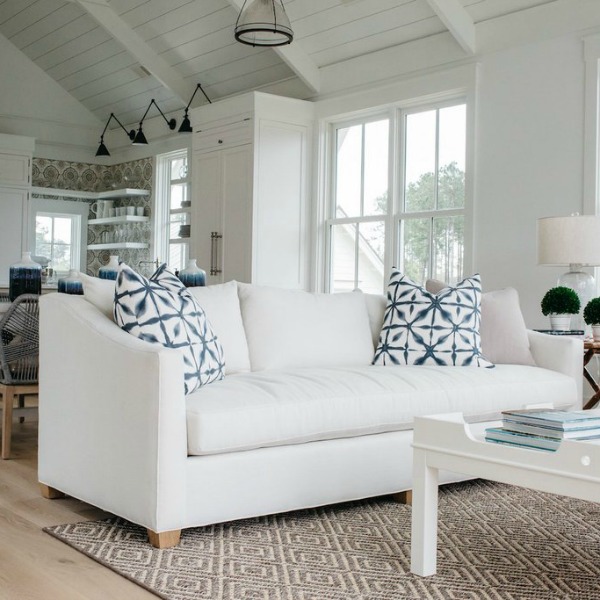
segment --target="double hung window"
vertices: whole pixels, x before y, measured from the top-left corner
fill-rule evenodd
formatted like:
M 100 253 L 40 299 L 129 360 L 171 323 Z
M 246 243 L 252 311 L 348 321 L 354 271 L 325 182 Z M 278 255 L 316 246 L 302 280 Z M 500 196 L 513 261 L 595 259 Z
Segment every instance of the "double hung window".
M 184 149 L 157 156 L 157 163 L 156 228 L 155 235 L 157 255 L 161 262 L 167 262 L 170 268 L 174 270 L 180 270 L 185 267 L 189 254 L 190 220 L 190 183 L 188 150 Z
M 357 121 L 339 123 L 332 127 L 332 154 L 331 193 L 326 222 L 328 290 L 332 292 L 360 289 L 366 292 L 381 293 L 388 278 L 390 268 L 394 265 L 420 284 L 431 277 L 454 283 L 462 277 L 465 259 L 466 198 L 465 193 L 466 147 L 466 104 L 454 103 L 420 109 L 402 110 L 391 108 L 388 112 Z

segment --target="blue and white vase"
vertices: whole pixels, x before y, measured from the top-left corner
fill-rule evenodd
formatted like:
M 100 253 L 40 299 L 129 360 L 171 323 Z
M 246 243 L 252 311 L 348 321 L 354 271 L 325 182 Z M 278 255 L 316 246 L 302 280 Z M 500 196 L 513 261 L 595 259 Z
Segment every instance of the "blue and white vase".
M 9 297 L 12 302 L 22 294 L 41 294 L 42 266 L 31 259 L 31 252 L 23 252 L 21 261 L 10 266 L 9 273 Z
M 81 279 L 79 278 L 78 271 L 74 269 L 71 269 L 67 277 L 58 279 L 58 292 L 61 293 L 77 295 L 83 295 L 83 288 Z
M 186 287 L 205 286 L 206 284 L 206 275 L 205 271 L 197 266 L 196 259 L 189 259 L 186 268 L 179 271 L 178 276 L 180 280 Z
M 118 256 L 114 255 L 110 255 L 109 261 L 107 265 L 100 267 L 99 272 L 99 279 L 115 280 L 117 279 L 119 263 Z

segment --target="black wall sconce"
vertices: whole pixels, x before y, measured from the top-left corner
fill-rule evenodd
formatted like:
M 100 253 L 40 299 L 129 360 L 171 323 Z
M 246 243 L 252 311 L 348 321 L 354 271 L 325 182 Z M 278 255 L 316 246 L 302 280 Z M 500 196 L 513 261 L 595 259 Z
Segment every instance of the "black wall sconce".
M 156 106 L 156 107 L 167 124 L 170 130 L 174 130 L 176 126 L 176 119 L 173 118 L 168 120 L 157 104 L 153 98 L 139 123 L 139 127 L 137 132 L 133 138 L 132 145 L 136 146 L 147 145 L 148 142 L 143 132 L 142 127 L 144 121 L 152 105 Z
M 133 141 L 135 137 L 135 131 L 133 130 L 127 131 L 126 129 L 116 116 L 112 113 L 111 113 L 107 122 L 101 135 L 100 142 L 99 146 L 96 152 L 95 156 L 110 156 L 110 152 L 104 143 L 103 137 L 106 131 L 111 120 L 114 119 L 120 126 L 125 132 L 128 135 L 129 139 Z
M 197 84 L 196 88 L 185 109 L 184 117 L 178 131 L 180 133 L 192 133 L 193 131 L 188 114 L 188 110 L 199 88 L 202 93 L 208 102 L 208 103 L 212 103 L 210 99 L 202 88 L 201 84 Z

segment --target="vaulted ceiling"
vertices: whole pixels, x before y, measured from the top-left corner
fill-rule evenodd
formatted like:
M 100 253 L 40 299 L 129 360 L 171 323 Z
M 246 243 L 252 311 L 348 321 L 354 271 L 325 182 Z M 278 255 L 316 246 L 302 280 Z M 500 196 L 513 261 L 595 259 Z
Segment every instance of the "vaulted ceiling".
M 269 48 L 253 48 L 237 43 L 232 36 L 240 0 L 0 0 L 0 32 L 103 122 L 112 111 L 125 123 L 134 123 L 140 119 L 151 98 L 155 98 L 165 113 L 180 109 L 199 81 L 213 100 L 264 86 L 302 74 L 306 75 L 306 98 L 315 95 L 315 85 L 311 85 L 311 74 L 318 73 L 318 68 L 350 59 L 354 57 L 436 34 L 457 26 L 460 34 L 462 17 L 468 26 L 557 0 L 286 0 L 285 5 L 296 36 L 292 46 L 279 52 Z M 204 101 L 198 93 L 194 106 Z

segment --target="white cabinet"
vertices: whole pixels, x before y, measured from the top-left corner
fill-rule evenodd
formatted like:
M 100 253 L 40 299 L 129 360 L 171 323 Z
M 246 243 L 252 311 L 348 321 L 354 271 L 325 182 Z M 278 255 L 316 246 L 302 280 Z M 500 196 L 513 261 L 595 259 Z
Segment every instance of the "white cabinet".
M 200 266 L 206 270 L 208 284 L 235 279 L 239 281 L 297 289 L 308 288 L 309 153 L 313 122 L 313 108 L 312 103 L 260 93 L 251 93 L 193 110 L 194 131 L 192 173 L 192 251 Z
M 31 169 L 31 154 L 16 154 L 8 153 L 4 151 L 0 151 L 0 181 L 2 185 L 13 186 L 26 186 L 30 185 Z
M 10 265 L 20 260 L 22 251 L 26 246 L 26 228 L 29 192 L 26 188 L 8 188 L 0 184 L 0 284 L 5 285 L 9 282 L 9 269 Z
M 28 249 L 27 230 L 27 223 L 31 185 L 31 162 L 34 145 L 34 138 L 4 134 L 0 134 L 0 285 L 7 285 L 9 278 L 9 266 L 20 260 L 22 252 Z

